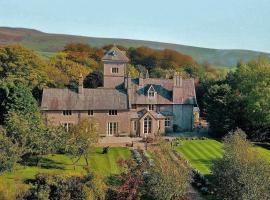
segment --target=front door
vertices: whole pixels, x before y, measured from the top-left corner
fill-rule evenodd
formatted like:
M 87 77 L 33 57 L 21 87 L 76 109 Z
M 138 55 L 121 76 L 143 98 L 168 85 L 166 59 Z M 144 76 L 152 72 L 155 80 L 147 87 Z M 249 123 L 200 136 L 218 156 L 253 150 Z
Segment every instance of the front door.
M 151 117 L 148 116 L 144 118 L 144 130 L 143 131 L 145 136 L 148 136 L 146 135 L 151 134 L 152 130 L 152 121 Z
M 107 135 L 110 136 L 117 135 L 118 131 L 118 122 L 109 122 L 108 125 L 107 131 Z

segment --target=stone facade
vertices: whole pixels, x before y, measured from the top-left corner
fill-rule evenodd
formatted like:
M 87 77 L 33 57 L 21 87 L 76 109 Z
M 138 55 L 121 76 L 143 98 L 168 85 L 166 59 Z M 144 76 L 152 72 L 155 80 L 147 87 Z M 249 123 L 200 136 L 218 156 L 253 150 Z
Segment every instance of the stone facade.
M 68 131 L 70 125 L 78 123 L 82 118 L 88 118 L 96 120 L 99 125 L 99 131 L 101 136 L 128 136 L 130 135 L 142 137 L 153 137 L 157 134 L 164 134 L 168 132 L 184 130 L 192 130 L 194 123 L 193 110 L 196 105 L 196 99 L 194 83 L 193 79 L 183 79 L 179 74 L 175 74 L 174 79 L 156 79 L 150 78 L 148 74 L 141 74 L 139 78 L 133 79 L 127 74 L 126 67 L 129 60 L 124 53 L 114 46 L 103 58 L 104 68 L 104 86 L 96 89 L 83 88 L 83 77 L 80 78 L 78 92 L 74 92 L 67 89 L 44 89 L 43 93 L 41 109 L 47 124 L 54 125 L 63 124 Z

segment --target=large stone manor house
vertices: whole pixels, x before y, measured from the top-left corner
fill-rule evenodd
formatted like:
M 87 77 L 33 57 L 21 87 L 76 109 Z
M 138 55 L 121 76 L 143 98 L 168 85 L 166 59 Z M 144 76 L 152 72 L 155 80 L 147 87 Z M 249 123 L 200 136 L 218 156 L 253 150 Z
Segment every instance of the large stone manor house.
M 146 74 L 141 73 L 139 78 L 132 79 L 127 72 L 127 65 L 129 60 L 125 53 L 114 46 L 102 59 L 104 66 L 104 83 L 103 87 L 94 89 L 84 88 L 82 75 L 80 78 L 77 92 L 67 89 L 48 88 L 43 90 L 41 109 L 44 117 L 47 124 L 54 125 L 58 125 L 62 124 L 68 130 L 71 125 L 77 123 L 83 118 L 94 118 L 99 124 L 99 131 L 101 136 L 136 136 L 140 137 L 153 136 L 156 134 L 164 134 L 170 132 L 183 130 L 187 131 L 192 129 L 194 124 L 194 115 L 193 111 L 196 106 L 196 97 L 194 83 L 194 79 L 183 79 L 177 72 L 172 79 L 165 79 L 151 78 Z

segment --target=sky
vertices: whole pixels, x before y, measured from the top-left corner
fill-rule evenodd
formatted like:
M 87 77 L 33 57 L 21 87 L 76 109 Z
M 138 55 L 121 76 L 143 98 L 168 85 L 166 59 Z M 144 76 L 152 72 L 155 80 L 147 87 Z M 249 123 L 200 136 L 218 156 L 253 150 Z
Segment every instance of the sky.
M 122 38 L 148 40 L 181 44 L 194 46 L 223 49 L 246 49 L 270 52 L 270 0 L 131 0 L 56 0 L 0 0 L 0 26 L 31 28 L 46 32 L 99 37 Z

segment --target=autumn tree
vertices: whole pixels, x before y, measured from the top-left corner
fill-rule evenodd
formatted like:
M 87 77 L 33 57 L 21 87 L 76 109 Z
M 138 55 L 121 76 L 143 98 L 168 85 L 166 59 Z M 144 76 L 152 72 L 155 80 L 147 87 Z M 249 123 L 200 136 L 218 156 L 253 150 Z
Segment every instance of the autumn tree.
M 76 83 L 79 79 L 80 74 L 82 74 L 84 77 L 92 71 L 92 69 L 81 64 L 80 64 L 68 59 L 67 57 L 67 53 L 62 52 L 60 53 L 59 53 L 52 58 L 50 59 L 49 64 L 51 70 L 55 69 L 56 67 L 56 71 L 48 72 L 52 79 L 54 79 L 56 83 L 60 85 L 63 84 L 67 86 L 73 81 L 76 81 Z M 57 77 L 56 75 L 60 73 L 61 75 Z
M 9 45 L 5 46 L 0 46 L 0 76 L 1 80 L 0 85 L 3 87 L 8 84 L 14 83 L 21 82 L 28 86 L 32 89 L 36 87 L 41 88 L 49 82 L 47 75 L 43 69 L 46 64 L 34 51 L 23 47 L 19 45 Z
M 121 182 L 120 183 L 120 187 L 119 185 L 115 190 L 116 194 L 116 198 L 114 199 L 121 200 L 136 200 L 143 199 L 142 197 L 146 191 L 145 192 L 144 177 L 143 175 L 144 171 L 144 166 L 142 165 L 137 165 L 137 163 L 133 160 L 119 160 L 118 163 L 121 168 L 125 168 L 127 170 L 125 170 L 118 176 L 117 177 L 117 181 Z
M 69 43 L 71 44 L 67 44 L 64 48 L 64 51 L 67 55 L 67 59 L 77 63 L 88 67 L 94 69 L 98 69 L 99 67 L 99 63 L 97 62 L 100 62 L 103 55 L 103 50 L 98 48 L 91 47 L 91 46 L 87 44 L 77 43 Z
M 244 132 L 238 129 L 234 133 L 230 133 L 224 140 L 224 154 L 223 158 L 215 162 L 212 169 L 213 173 L 214 181 L 214 185 L 217 190 L 217 196 L 221 199 L 228 200 L 232 199 L 239 200 L 250 200 L 257 199 L 266 200 L 270 198 L 270 187 L 269 183 L 270 179 L 270 173 L 269 162 L 261 156 L 257 150 L 247 141 Z

